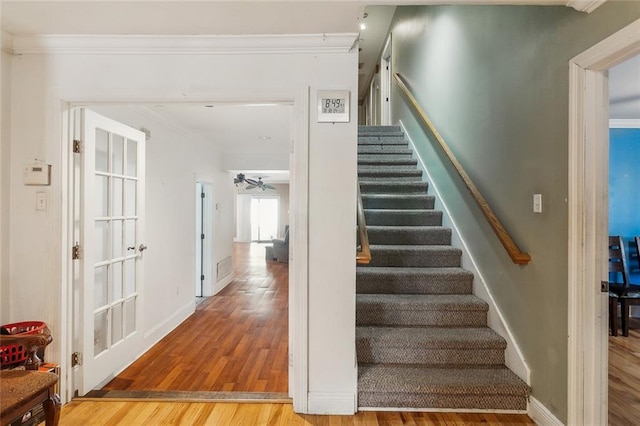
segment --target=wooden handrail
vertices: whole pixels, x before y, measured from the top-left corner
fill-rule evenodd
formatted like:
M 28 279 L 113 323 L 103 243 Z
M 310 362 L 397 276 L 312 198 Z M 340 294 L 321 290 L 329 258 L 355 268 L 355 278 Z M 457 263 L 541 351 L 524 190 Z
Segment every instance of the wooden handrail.
M 364 212 L 363 203 L 359 185 L 358 184 L 357 193 L 358 202 L 357 205 L 357 223 L 359 243 L 356 250 L 356 264 L 369 264 L 371 260 L 371 256 Z
M 528 264 L 531 260 L 531 256 L 527 253 L 521 252 L 509 234 L 494 213 L 471 179 L 467 174 L 453 153 L 408 88 L 403 78 L 400 74 L 394 73 L 394 80 L 434 137 L 452 164 L 479 207 L 513 262 L 516 264 Z

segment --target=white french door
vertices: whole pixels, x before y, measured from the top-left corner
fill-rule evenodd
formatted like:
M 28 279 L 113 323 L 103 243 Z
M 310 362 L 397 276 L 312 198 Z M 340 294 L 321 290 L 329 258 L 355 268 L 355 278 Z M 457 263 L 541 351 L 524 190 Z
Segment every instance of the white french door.
M 145 156 L 145 135 L 140 131 L 85 109 L 79 109 L 75 113 L 77 134 L 81 145 L 80 153 L 75 155 L 76 183 L 75 187 L 76 233 L 80 248 L 80 259 L 74 262 L 74 323 L 74 349 L 81 352 L 82 364 L 75 367 L 74 388 L 82 395 L 102 384 L 135 360 L 141 351 L 142 335 L 140 327 L 142 297 L 141 286 L 143 274 L 144 232 Z

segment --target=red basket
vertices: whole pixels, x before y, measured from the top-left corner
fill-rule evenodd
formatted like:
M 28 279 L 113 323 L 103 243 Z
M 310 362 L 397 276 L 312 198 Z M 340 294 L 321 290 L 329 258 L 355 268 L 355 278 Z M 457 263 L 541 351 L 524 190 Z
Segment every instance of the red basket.
M 0 364 L 3 368 L 7 366 L 23 363 L 28 358 L 28 353 L 22 345 L 14 344 L 0 346 Z M 45 322 L 31 321 L 2 325 L 3 331 L 9 333 L 9 335 L 29 335 L 42 333 L 47 326 Z

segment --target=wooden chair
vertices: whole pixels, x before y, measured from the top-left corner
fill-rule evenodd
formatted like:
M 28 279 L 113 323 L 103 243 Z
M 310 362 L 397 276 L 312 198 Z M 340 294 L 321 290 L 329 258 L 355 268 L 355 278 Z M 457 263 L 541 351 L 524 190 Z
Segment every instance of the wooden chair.
M 609 310 L 611 330 L 612 336 L 617 336 L 617 309 L 619 304 L 621 307 L 621 319 L 623 336 L 628 336 L 629 318 L 629 307 L 633 305 L 640 305 L 640 285 L 630 283 L 623 240 L 620 236 L 609 236 Z

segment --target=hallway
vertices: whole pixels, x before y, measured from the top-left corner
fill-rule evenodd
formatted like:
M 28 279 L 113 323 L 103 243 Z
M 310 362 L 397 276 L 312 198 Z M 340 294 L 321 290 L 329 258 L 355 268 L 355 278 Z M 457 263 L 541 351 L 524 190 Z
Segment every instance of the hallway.
M 288 264 L 273 261 L 265 262 L 265 246 L 261 244 L 234 243 L 234 280 L 216 296 L 206 298 L 197 305 L 195 313 L 104 387 L 102 391 L 194 391 L 287 393 L 288 387 Z M 106 392 L 92 391 L 101 395 Z

